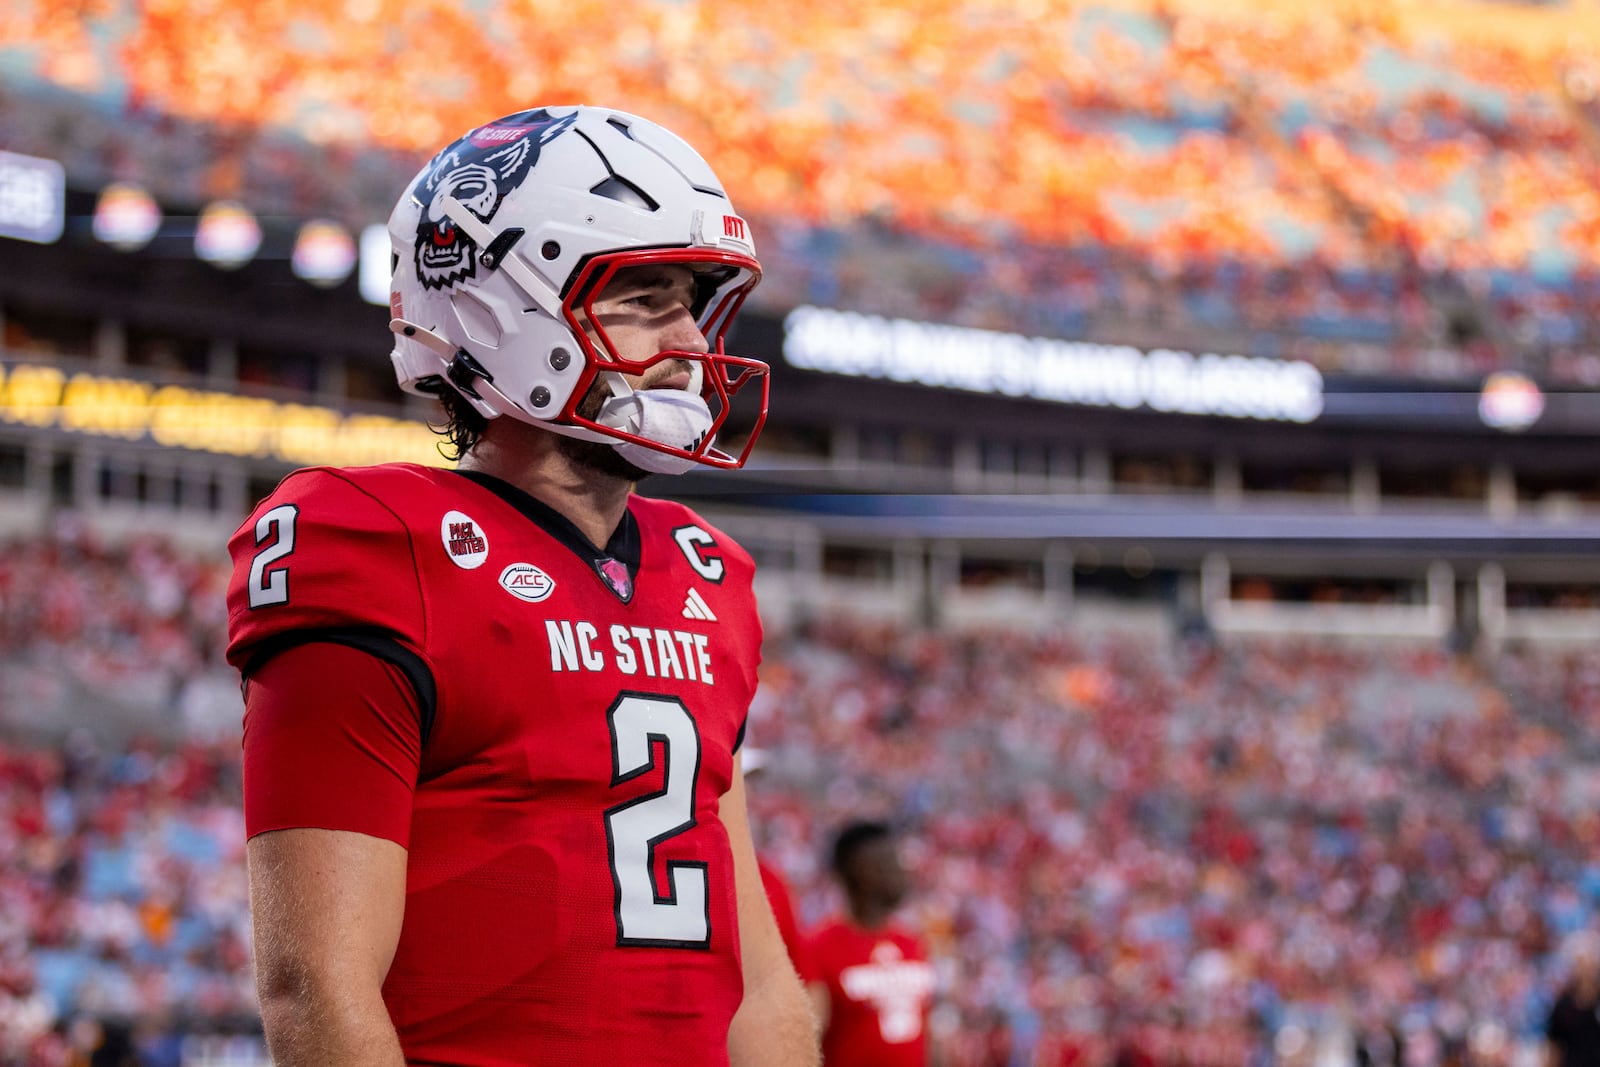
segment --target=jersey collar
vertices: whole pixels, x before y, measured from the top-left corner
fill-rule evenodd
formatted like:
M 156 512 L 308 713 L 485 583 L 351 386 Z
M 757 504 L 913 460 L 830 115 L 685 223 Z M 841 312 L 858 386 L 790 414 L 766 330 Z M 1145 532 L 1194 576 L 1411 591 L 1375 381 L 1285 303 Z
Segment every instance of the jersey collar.
M 605 588 L 625 604 L 631 601 L 641 558 L 641 540 L 636 520 L 630 508 L 625 511 L 621 521 L 604 548 L 598 548 L 563 514 L 515 485 L 481 471 L 459 470 L 451 472 L 468 479 L 495 494 L 587 563 Z

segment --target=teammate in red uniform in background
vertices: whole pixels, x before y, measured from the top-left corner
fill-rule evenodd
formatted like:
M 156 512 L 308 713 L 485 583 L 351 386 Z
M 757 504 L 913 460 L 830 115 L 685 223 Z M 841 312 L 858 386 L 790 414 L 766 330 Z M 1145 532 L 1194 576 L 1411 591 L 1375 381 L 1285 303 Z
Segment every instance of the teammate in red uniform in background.
M 754 385 L 765 413 L 766 366 L 722 353 L 722 333 L 760 272 L 748 232 L 705 162 L 672 133 L 628 114 L 589 107 L 529 110 L 477 128 L 441 152 L 417 177 L 392 215 L 394 365 L 403 388 L 440 397 L 460 470 L 401 465 L 297 471 L 260 504 L 233 538 L 229 657 L 245 677 L 245 800 L 258 984 L 268 1042 L 276 1064 L 432 1064 L 813 1065 L 812 1019 L 763 892 L 747 821 L 740 748 L 761 642 L 747 553 L 684 506 L 631 494 L 644 475 L 743 463 L 715 445 L 733 393 Z
M 757 857 L 759 872 L 782 939 L 796 971 L 802 975 L 806 973 L 806 944 L 799 927 L 792 891 L 787 880 L 777 866 L 758 852 Z M 767 766 L 770 756 L 766 750 L 747 745 L 744 750 L 744 769 L 747 782 L 760 776 Z
M 793 893 L 781 871 L 764 857 L 758 855 L 759 873 L 781 937 L 789 956 L 798 974 L 805 971 L 806 944 L 800 930 L 793 899 Z
M 892 915 L 906 895 L 907 881 L 890 827 L 880 822 L 855 822 L 840 830 L 833 849 L 833 869 L 846 895 L 849 915 L 828 921 L 813 932 L 809 940 L 807 978 L 823 1035 L 823 1063 L 828 1067 L 925 1067 L 930 1057 L 927 1027 L 935 986 L 935 976 L 920 938 L 893 923 Z

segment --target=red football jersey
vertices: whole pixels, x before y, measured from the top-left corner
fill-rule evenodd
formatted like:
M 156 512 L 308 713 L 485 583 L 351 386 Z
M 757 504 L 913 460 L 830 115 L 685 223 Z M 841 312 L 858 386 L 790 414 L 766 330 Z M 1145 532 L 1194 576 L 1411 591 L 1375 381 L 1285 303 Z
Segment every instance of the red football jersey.
M 742 998 L 733 859 L 720 813 L 756 680 L 761 632 L 751 588 L 753 563 L 745 551 L 682 505 L 635 496 L 613 542 L 597 549 L 561 515 L 516 488 L 487 476 L 406 465 L 297 471 L 257 508 L 232 539 L 229 658 L 248 678 L 261 669 L 266 688 L 282 689 L 282 672 L 262 669 L 275 653 L 310 642 L 353 646 L 393 664 L 390 704 L 414 709 L 415 737 L 394 741 L 392 711 L 328 733 L 353 764 L 385 752 L 417 752 L 409 810 L 384 818 L 321 761 L 298 761 L 272 737 L 294 736 L 295 723 L 257 722 L 261 758 L 253 761 L 249 716 L 246 724 L 247 823 L 251 833 L 295 824 L 354 829 L 392 837 L 409 848 L 404 926 L 383 993 L 409 1062 L 492 1066 L 536 1063 L 727 1064 L 727 1027 Z M 317 715 L 331 682 L 311 676 L 289 682 L 301 699 L 262 698 L 278 719 Z M 364 769 L 350 783 L 378 779 Z
M 808 943 L 808 981 L 825 983 L 830 1001 L 828 1026 L 822 1041 L 824 1067 L 925 1067 L 928 1060 L 926 1025 L 935 987 L 935 974 L 918 937 L 893 927 L 869 931 L 845 919 L 834 919 L 815 930 Z

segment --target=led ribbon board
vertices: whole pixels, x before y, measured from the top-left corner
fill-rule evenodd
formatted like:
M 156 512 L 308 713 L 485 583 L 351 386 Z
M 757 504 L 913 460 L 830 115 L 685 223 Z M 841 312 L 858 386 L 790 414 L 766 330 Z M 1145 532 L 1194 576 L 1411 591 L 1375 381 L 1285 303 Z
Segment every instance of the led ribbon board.
M 293 465 L 359 465 L 405 460 L 431 466 L 447 466 L 437 447 L 440 439 L 422 422 L 377 415 L 344 413 L 331 408 L 80 372 L 71 374 L 56 366 L 33 364 L 0 364 L 0 422 L 38 428 L 47 428 L 219 454 L 279 460 Z
M 785 319 L 784 358 L 795 368 L 1007 396 L 1098 407 L 1306 423 L 1318 418 L 1323 408 L 1323 379 L 1310 363 L 1160 349 L 1145 351 L 1132 347 L 1043 338 L 804 306 L 794 309 Z
M 56 161 L 0 151 L 0 236 L 49 245 L 59 239 L 64 229 L 65 213 L 65 180 L 63 167 Z

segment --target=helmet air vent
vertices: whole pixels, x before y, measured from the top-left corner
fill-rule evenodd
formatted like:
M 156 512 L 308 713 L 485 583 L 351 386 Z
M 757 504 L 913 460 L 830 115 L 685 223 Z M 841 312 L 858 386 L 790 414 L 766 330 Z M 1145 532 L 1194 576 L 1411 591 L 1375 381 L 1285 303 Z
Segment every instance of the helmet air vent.
M 467 290 L 455 294 L 450 304 L 467 338 L 473 343 L 491 349 L 498 349 L 502 342 L 502 330 L 492 309 Z
M 612 175 L 591 188 L 591 193 L 626 204 L 633 207 L 652 212 L 657 211 L 660 205 L 636 186 L 622 178 Z

